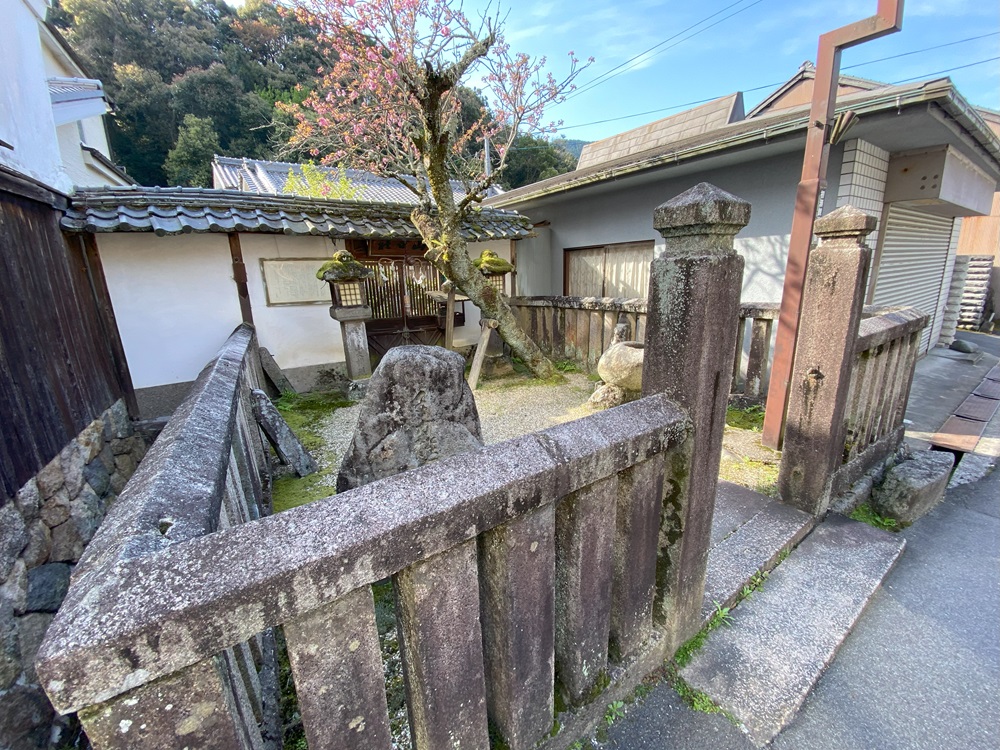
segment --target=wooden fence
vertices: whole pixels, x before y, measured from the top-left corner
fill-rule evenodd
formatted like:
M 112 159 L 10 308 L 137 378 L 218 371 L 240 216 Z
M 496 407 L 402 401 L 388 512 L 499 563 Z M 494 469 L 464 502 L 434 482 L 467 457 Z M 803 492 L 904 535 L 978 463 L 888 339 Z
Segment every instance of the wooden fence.
M 600 355 L 609 347 L 615 326 L 620 322 L 629 324 L 632 340 L 644 342 L 646 332 L 646 299 L 590 298 L 551 296 L 547 297 L 513 297 L 510 302 L 520 323 L 547 356 L 574 361 L 588 372 L 595 372 Z M 748 402 L 759 402 L 764 396 L 763 385 L 766 381 L 770 358 L 771 327 L 778 314 L 779 305 L 775 303 L 742 303 L 740 309 L 731 393 L 743 395 Z M 750 330 L 749 354 L 744 355 L 748 326 Z
M 0 506 L 62 450 L 80 431 L 118 400 L 134 398 L 97 254 L 78 240 L 66 241 L 59 228 L 59 209 L 65 207 L 66 199 L 8 170 L 0 169 L 0 369 L 5 384 L 0 389 L 0 422 L 3 426 L 3 439 L 0 443 Z
M 532 747 L 559 725 L 565 729 L 546 746 L 569 745 L 576 709 L 563 711 L 556 726 L 555 689 L 570 706 L 593 705 L 599 714 L 661 663 L 671 639 L 653 626 L 668 619 L 660 610 L 681 597 L 669 581 L 690 585 L 684 577 L 665 575 L 679 543 L 676 525 L 685 502 L 690 456 L 688 417 L 662 395 L 425 467 L 268 518 L 267 458 L 248 401 L 258 376 L 253 330 L 245 325 L 235 332 L 162 433 L 83 556 L 65 604 L 50 628 L 37 663 L 41 680 L 58 711 L 77 711 L 96 748 L 208 747 L 219 748 L 279 748 L 272 627 L 283 625 L 307 738 L 315 748 L 390 748 L 389 728 L 371 585 L 391 575 L 395 586 L 410 714 L 417 748 L 489 747 L 489 724 L 513 747 Z

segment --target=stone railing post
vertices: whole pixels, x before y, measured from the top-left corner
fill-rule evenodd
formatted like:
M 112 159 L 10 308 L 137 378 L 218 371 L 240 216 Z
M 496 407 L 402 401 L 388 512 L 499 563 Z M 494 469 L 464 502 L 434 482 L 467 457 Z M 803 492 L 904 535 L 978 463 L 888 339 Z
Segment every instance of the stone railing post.
M 654 210 L 654 227 L 665 238 L 665 253 L 652 262 L 648 297 L 642 396 L 663 393 L 688 411 L 693 424 L 692 460 L 686 481 L 674 474 L 666 493 L 661 535 L 661 558 L 657 575 L 658 616 L 671 640 L 670 653 L 699 630 L 707 560 L 740 305 L 744 260 L 734 251 L 733 239 L 750 218 L 750 203 L 703 182 Z
M 366 321 L 372 318 L 372 310 L 369 306 L 353 307 L 342 307 L 330 306 L 330 316 L 340 323 L 348 377 L 352 380 L 360 380 L 369 378 L 372 373 L 367 336 Z
M 854 207 L 844 206 L 817 220 L 814 229 L 820 243 L 811 253 L 803 293 L 796 351 L 790 383 L 784 442 L 778 485 L 781 501 L 817 516 L 825 514 L 830 502 L 831 479 L 843 456 L 846 426 L 845 419 L 855 347 L 862 315 L 864 289 L 870 257 L 864 238 L 875 228 L 877 219 Z

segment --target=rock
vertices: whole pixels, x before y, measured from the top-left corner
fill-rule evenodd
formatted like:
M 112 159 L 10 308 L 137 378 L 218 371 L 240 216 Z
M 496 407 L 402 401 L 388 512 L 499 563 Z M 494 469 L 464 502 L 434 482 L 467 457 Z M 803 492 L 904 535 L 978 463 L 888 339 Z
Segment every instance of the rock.
M 109 443 L 106 442 L 99 455 L 99 459 L 110 474 L 115 471 L 115 457 Z
M 959 339 L 955 339 L 951 344 L 949 348 L 952 350 L 963 353 L 975 353 L 981 350 L 977 344 Z
M 42 498 L 47 499 L 52 496 L 63 487 L 64 481 L 60 460 L 57 456 L 36 475 L 37 486 Z
M 141 435 L 135 434 L 132 438 L 132 447 L 130 451 L 131 457 L 137 466 L 145 456 L 147 450 L 147 446 L 146 442 Z
M 110 473 L 98 457 L 83 468 L 83 476 L 87 483 L 97 494 L 101 496 L 105 495 L 110 487 L 110 481 L 111 477 Z
M 76 497 L 83 485 L 84 480 L 82 471 L 86 461 L 76 439 L 69 442 L 60 454 L 60 461 L 63 473 L 65 489 L 71 498 Z
M 24 560 L 17 560 L 6 580 L 0 588 L 0 601 L 6 601 L 12 606 L 15 614 L 22 614 L 26 611 L 28 583 L 28 572 Z
M 630 340 L 631 332 L 631 326 L 626 322 L 618 322 L 613 331 L 611 342 L 611 346 Z
M 134 472 L 136 468 L 135 462 L 129 452 L 120 455 L 116 455 L 115 461 L 116 467 L 116 472 L 122 475 L 127 480 Z
M 93 461 L 99 454 L 104 447 L 103 430 L 104 424 L 102 420 L 98 419 L 92 422 L 78 435 L 76 439 L 85 463 Z
M 106 422 L 104 435 L 106 440 L 128 438 L 133 434 L 133 426 L 129 417 L 127 410 L 123 401 L 119 400 L 110 408 L 106 414 L 105 420 Z
M 909 525 L 929 511 L 942 500 L 954 462 L 954 454 L 944 451 L 922 451 L 916 453 L 908 460 L 901 461 L 886 472 L 883 483 L 873 491 L 871 504 L 874 511 L 880 515 L 895 519 L 903 526 Z
M 27 612 L 41 612 L 52 613 L 56 612 L 64 599 L 69 587 L 71 566 L 67 564 L 57 562 L 48 564 L 35 568 L 28 573 Z
M 26 524 L 30 523 L 38 518 L 42 500 L 38 487 L 36 479 L 32 478 L 19 490 L 16 496 L 15 502 Z
M 121 455 L 129 454 L 132 447 L 131 440 L 126 438 L 115 438 L 110 443 L 111 450 L 115 457 L 116 462 Z
M 21 654 L 18 641 L 18 630 L 13 609 L 9 602 L 0 600 L 0 690 L 5 690 L 13 684 L 21 672 Z
M 588 402 L 594 409 L 606 409 L 621 405 L 629 401 L 634 399 L 635 393 L 630 399 L 630 394 L 619 386 L 604 384 L 595 389 Z
M 41 519 L 51 528 L 59 525 L 63 523 L 69 518 L 70 512 L 70 499 L 68 494 L 64 488 L 60 488 L 57 492 L 47 499 L 43 503 L 40 513 Z
M 266 393 L 259 389 L 254 389 L 252 393 L 254 414 L 258 425 L 263 431 L 282 463 L 289 466 L 301 477 L 314 473 L 318 467 L 308 451 L 285 421 L 281 414 L 271 402 Z
M 111 483 L 110 481 L 111 492 L 116 495 L 120 495 L 127 482 L 127 477 L 116 471 L 111 476 Z
M 642 343 L 631 341 L 612 345 L 601 357 L 598 363 L 598 373 L 607 385 L 615 385 L 627 391 L 640 392 L 642 387 L 642 372 L 644 347 Z
M 0 697 L 0 748 L 10 748 L 14 750 L 44 749 L 49 747 L 54 710 L 41 687 L 37 685 L 16 685 Z
M 481 447 L 482 441 L 480 422 L 473 395 L 464 379 L 464 358 L 440 347 L 404 346 L 392 349 L 387 353 L 370 379 L 365 398 L 361 405 L 358 425 L 337 477 L 338 492 L 412 469 L 442 457 Z
M 18 640 L 21 659 L 21 667 L 28 682 L 38 682 L 34 666 L 34 661 L 47 629 L 54 618 L 54 614 L 42 613 L 31 613 L 17 619 Z
M 103 519 L 103 513 L 101 500 L 91 487 L 85 486 L 77 498 L 71 502 L 71 513 L 70 520 L 75 525 L 84 544 L 89 543 Z
M 49 557 L 52 562 L 76 562 L 82 554 L 85 544 L 77 524 L 71 519 L 51 529 L 52 539 L 52 544 Z
M 40 518 L 30 525 L 27 530 L 28 542 L 21 554 L 21 558 L 29 569 L 39 566 L 48 561 L 52 543 L 50 529 Z
M 28 541 L 25 524 L 20 512 L 13 502 L 9 502 L 0 509 L 0 579 L 5 579 L 10 574 L 16 560 Z

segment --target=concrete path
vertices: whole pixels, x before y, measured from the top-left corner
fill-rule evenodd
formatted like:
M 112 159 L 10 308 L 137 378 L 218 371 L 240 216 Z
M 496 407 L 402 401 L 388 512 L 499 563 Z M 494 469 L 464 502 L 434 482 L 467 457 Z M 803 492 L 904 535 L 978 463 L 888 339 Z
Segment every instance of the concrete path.
M 908 547 L 861 617 L 854 630 L 789 727 L 771 745 L 778 750 L 987 750 L 1000 749 L 1000 473 L 999 469 L 979 479 L 948 489 L 944 503 L 902 533 Z M 722 716 L 701 714 L 685 707 L 669 685 L 661 684 L 641 702 L 629 707 L 627 717 L 612 728 L 604 747 L 620 750 L 688 749 L 751 750 L 753 743 Z M 947 368 L 928 356 L 920 362 L 908 412 L 913 431 L 935 430 L 981 379 L 968 364 L 947 360 Z M 994 357 L 1000 355 L 1000 337 L 961 333 Z M 1000 434 L 1000 415 L 996 416 L 987 433 Z

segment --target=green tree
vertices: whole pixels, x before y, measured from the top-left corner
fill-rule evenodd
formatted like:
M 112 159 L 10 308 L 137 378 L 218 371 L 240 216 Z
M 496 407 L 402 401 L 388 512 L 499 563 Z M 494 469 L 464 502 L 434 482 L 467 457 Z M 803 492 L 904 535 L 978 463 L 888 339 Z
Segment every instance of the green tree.
M 211 187 L 211 164 L 213 157 L 219 150 L 219 138 L 210 119 L 188 114 L 184 118 L 179 130 L 176 146 L 169 151 L 164 164 L 166 175 L 171 185 L 198 187 Z
M 501 184 L 509 190 L 574 170 L 578 159 L 557 145 L 543 138 L 527 134 L 520 134 L 515 139 L 507 155 L 507 166 L 501 177 Z
M 248 0 L 238 11 L 222 0 L 56 0 L 49 17 L 63 29 L 71 45 L 83 56 L 93 74 L 102 80 L 117 110 L 108 128 L 116 159 L 142 184 L 165 184 L 164 159 L 178 139 L 178 125 L 188 113 L 212 120 L 219 140 L 219 153 L 263 159 L 273 155 L 272 122 L 275 115 L 274 101 L 302 101 L 311 89 L 324 58 L 317 40 L 317 29 L 284 10 L 277 0 Z
M 336 176 L 332 175 L 328 170 L 308 162 L 301 165 L 301 172 L 291 168 L 282 191 L 289 194 L 332 200 L 361 200 L 363 196 L 363 188 L 355 185 L 350 182 L 345 168 L 339 167 Z
M 135 64 L 115 65 L 113 72 L 115 110 L 109 128 L 110 144 L 117 158 L 135 180 L 144 185 L 165 185 L 164 160 L 175 139 L 175 122 L 170 102 L 170 88 L 156 72 L 145 69 Z
M 210 118 L 216 127 L 222 153 L 255 158 L 269 155 L 268 146 L 271 118 L 271 106 L 256 94 L 243 92 L 243 83 L 221 63 L 216 63 L 205 69 L 192 69 L 175 79 L 171 88 L 173 109 L 179 117 L 190 113 L 202 118 Z

